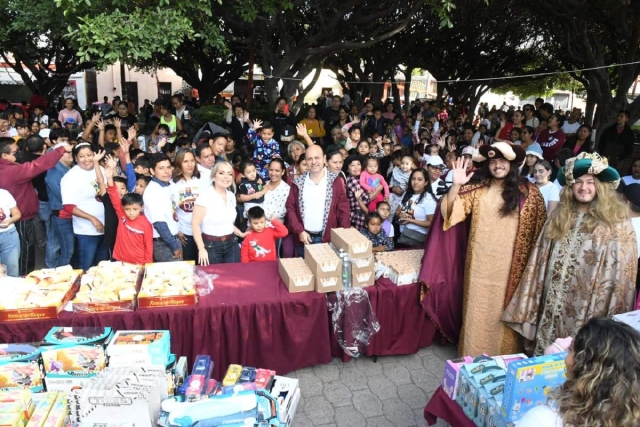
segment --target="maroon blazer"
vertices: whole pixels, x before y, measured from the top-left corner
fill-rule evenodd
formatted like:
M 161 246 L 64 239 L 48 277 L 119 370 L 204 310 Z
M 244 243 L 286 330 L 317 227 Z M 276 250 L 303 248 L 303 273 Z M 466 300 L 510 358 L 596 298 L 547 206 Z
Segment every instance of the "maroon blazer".
M 325 211 L 327 214 L 323 231 L 323 242 L 328 243 L 331 239 L 331 229 L 336 228 L 350 228 L 350 206 L 346 195 L 345 184 L 343 180 L 338 178 L 338 175 L 326 170 L 327 178 L 327 186 L 331 186 L 332 192 L 328 194 L 325 203 Z M 294 178 L 292 183 L 286 204 L 288 228 L 293 236 L 294 244 L 300 244 L 299 234 L 305 231 L 303 223 L 302 208 L 302 195 L 301 190 L 304 186 L 304 182 L 309 173 L 309 171 L 303 175 Z

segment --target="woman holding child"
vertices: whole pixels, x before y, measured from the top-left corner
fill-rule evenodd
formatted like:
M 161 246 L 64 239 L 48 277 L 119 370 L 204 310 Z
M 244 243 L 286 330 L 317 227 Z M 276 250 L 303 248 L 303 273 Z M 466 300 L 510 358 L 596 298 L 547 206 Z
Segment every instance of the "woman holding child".
M 426 236 L 437 205 L 437 199 L 430 184 L 429 176 L 424 169 L 417 169 L 412 171 L 409 180 L 409 185 L 395 214 L 400 224 L 400 228 L 401 234 L 398 239 L 398 245 L 406 247 L 423 247 Z

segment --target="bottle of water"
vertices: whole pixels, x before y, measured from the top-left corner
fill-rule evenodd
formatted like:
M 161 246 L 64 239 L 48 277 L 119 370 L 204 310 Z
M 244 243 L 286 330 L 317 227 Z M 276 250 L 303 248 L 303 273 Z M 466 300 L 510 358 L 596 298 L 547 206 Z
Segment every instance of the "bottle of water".
M 343 289 L 346 290 L 351 289 L 352 282 L 351 279 L 351 273 L 352 271 L 350 258 L 348 254 L 344 253 L 342 257 L 343 262 L 342 273 L 342 279 Z

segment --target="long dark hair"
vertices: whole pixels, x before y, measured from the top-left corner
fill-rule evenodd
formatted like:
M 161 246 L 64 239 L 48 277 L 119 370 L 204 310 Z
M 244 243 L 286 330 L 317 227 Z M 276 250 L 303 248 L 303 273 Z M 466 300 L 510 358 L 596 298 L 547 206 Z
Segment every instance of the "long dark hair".
M 522 193 L 520 190 L 520 183 L 525 182 L 525 178 L 519 175 L 518 164 L 515 162 L 510 162 L 510 170 L 504 180 L 502 196 L 504 203 L 500 210 L 500 214 L 504 217 L 509 215 L 519 209 L 520 199 Z M 493 178 L 489 170 L 489 161 L 485 161 L 481 165 L 478 175 L 480 182 L 488 185 Z
M 411 175 L 410 175 L 407 188 L 403 196 L 401 204 L 404 205 L 408 201 L 416 194 L 413 189 L 411 182 L 414 174 L 421 173 L 425 180 L 425 190 L 419 197 L 416 203 L 421 203 L 427 193 L 431 195 L 436 202 L 437 199 L 434 193 L 427 173 L 425 169 L 420 168 L 412 171 Z

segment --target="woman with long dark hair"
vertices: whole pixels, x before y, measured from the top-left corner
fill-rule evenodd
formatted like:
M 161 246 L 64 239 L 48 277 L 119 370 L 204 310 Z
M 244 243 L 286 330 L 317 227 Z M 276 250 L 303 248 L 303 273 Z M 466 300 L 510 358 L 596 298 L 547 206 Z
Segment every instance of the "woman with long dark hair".
M 200 170 L 198 170 L 195 156 L 191 150 L 181 149 L 177 154 L 174 163 L 173 177 L 172 179 L 175 185 L 170 186 L 175 207 L 179 230 L 177 237 L 183 247 L 183 259 L 189 261 L 197 261 L 198 252 L 193 235 L 191 223 L 192 215 L 195 201 L 199 195 L 209 184 L 204 184 L 201 180 Z
M 574 156 L 576 156 L 582 152 L 586 152 L 590 153 L 593 152 L 593 142 L 591 141 L 592 131 L 592 127 L 587 124 L 582 124 L 578 129 L 574 137 L 568 138 L 563 148 L 568 148 L 572 150 Z
M 396 210 L 395 215 L 398 219 L 401 234 L 398 240 L 398 245 L 406 247 L 421 247 L 424 243 L 428 229 L 431 225 L 431 221 L 437 205 L 437 199 L 430 183 L 428 174 L 423 168 L 412 171 L 409 180 L 409 185 L 402 198 L 401 204 Z
M 602 317 L 595 317 L 586 322 L 576 335 L 566 359 L 567 380 L 558 388 L 550 392 L 548 405 L 538 406 L 527 413 L 518 424 L 519 427 L 531 427 L 546 426 L 553 427 L 576 426 L 623 427 L 637 426 L 640 419 L 640 334 L 627 324 Z

